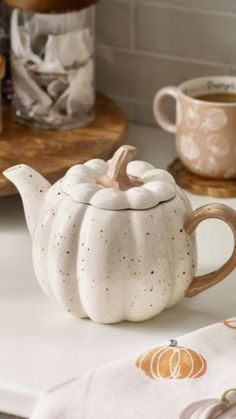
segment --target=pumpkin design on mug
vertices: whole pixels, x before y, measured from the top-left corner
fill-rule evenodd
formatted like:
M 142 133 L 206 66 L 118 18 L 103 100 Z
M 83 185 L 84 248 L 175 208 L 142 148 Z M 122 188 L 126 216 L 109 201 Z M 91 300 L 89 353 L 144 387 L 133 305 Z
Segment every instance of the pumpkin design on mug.
M 206 141 L 207 147 L 211 152 L 217 156 L 224 156 L 228 154 L 230 150 L 229 143 L 226 137 L 222 135 L 218 134 L 212 134 L 208 136 Z
M 173 378 L 177 379 L 192 378 L 198 378 L 204 375 L 207 369 L 207 363 L 203 356 L 197 353 L 191 349 L 179 346 L 176 340 L 171 340 L 170 345 L 151 349 L 145 352 L 137 358 L 136 363 L 137 368 L 141 369 L 147 376 L 153 379 L 164 378 L 172 379 Z
M 181 138 L 181 152 L 184 157 L 190 160 L 193 160 L 199 157 L 200 152 L 199 149 L 195 143 L 193 139 L 193 134 L 191 133 L 188 135 L 183 135 Z
M 205 172 L 210 176 L 216 176 L 218 174 L 219 168 L 219 167 L 214 157 L 210 156 L 208 159 L 208 161 L 205 166 Z
M 213 132 L 217 131 L 221 129 L 225 126 L 227 122 L 227 118 L 225 113 L 223 109 L 214 108 L 210 108 L 204 112 L 202 121 L 201 128 L 204 132 Z
M 164 130 L 175 135 L 175 141 L 177 156 L 185 168 L 192 173 L 208 178 L 223 179 L 235 179 L 236 175 L 236 171 L 227 169 L 236 168 L 235 134 L 236 130 L 236 104 L 232 97 L 231 104 L 226 96 L 236 94 L 233 88 L 236 84 L 236 77 L 226 76 L 207 76 L 205 77 L 200 77 L 185 81 L 178 86 L 166 86 L 160 89 L 155 95 L 153 105 L 153 110 L 156 121 Z M 168 113 L 165 104 L 165 97 L 172 97 L 176 103 L 177 119 L 176 124 Z M 183 142 L 183 138 L 192 137 L 192 140 L 199 149 L 199 154 L 197 157 L 193 152 L 189 152 L 190 147 L 184 146 Z M 217 170 L 211 170 L 206 166 L 208 161 L 209 157 L 217 157 Z M 179 102 L 183 112 L 183 117 L 181 122 L 178 121 L 178 112 Z M 195 170 L 195 160 L 199 160 L 202 168 Z M 212 135 L 218 135 L 210 138 L 207 142 L 208 137 Z M 189 145 L 191 141 L 187 140 Z
M 203 175 L 207 173 L 208 176 L 217 175 L 218 173 L 218 166 L 216 160 L 215 161 L 214 157 L 210 156 L 208 159 L 207 163 L 205 165 L 201 164 L 200 160 L 194 161 L 191 165 L 192 171 L 195 172 L 200 175 Z
M 197 111 L 194 109 L 190 107 L 189 107 L 186 112 L 186 122 L 189 128 L 191 129 L 195 129 L 199 126 L 200 122 L 200 117 Z

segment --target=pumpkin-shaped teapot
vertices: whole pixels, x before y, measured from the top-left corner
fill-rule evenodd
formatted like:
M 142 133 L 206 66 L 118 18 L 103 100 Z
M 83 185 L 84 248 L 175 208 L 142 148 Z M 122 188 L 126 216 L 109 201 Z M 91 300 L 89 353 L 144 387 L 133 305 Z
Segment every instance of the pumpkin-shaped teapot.
M 26 165 L 18 165 L 5 171 L 4 175 L 14 183 L 21 193 L 28 227 L 33 241 L 33 260 L 36 276 L 44 292 L 65 310 L 80 318 L 88 317 L 97 322 L 106 323 L 115 323 L 123 320 L 140 321 L 153 317 L 166 308 L 175 304 L 185 295 L 191 297 L 217 283 L 233 270 L 236 264 L 236 246 L 229 261 L 217 271 L 194 279 L 196 267 L 196 246 L 193 231 L 200 221 L 207 218 L 220 218 L 230 224 L 236 241 L 236 212 L 227 206 L 213 204 L 202 207 L 193 212 L 186 194 L 178 188 L 170 174 L 143 161 L 131 161 L 135 155 L 136 149 L 130 146 L 121 146 L 109 162 L 97 159 L 73 166 L 64 177 L 52 186 L 38 173 Z

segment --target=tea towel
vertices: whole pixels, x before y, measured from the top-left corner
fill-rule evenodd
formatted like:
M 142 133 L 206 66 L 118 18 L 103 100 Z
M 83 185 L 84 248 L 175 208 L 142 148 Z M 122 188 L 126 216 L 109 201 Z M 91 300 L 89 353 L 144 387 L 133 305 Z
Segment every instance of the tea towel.
M 212 325 L 183 336 L 160 345 L 153 344 L 153 348 L 144 348 L 144 352 L 102 367 L 79 377 L 74 378 L 45 392 L 39 399 L 31 419 L 211 419 L 215 418 L 228 419 L 236 419 L 236 317 Z

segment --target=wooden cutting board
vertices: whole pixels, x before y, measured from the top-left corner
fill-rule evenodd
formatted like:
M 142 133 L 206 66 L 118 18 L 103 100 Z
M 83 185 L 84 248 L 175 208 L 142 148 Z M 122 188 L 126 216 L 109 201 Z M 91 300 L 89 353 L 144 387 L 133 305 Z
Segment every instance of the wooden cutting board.
M 110 158 L 116 149 L 122 144 L 127 131 L 127 118 L 115 102 L 103 95 L 98 94 L 96 104 L 96 120 L 89 126 L 68 131 L 36 131 L 26 126 L 13 121 L 9 111 L 5 112 L 3 118 L 3 131 L 0 135 L 0 196 L 12 194 L 17 192 L 15 188 L 2 174 L 3 170 L 17 164 L 21 163 L 28 164 L 45 176 L 49 181 L 53 182 L 62 176 L 69 167 L 77 163 L 84 162 L 92 158 L 101 158 L 106 159 Z

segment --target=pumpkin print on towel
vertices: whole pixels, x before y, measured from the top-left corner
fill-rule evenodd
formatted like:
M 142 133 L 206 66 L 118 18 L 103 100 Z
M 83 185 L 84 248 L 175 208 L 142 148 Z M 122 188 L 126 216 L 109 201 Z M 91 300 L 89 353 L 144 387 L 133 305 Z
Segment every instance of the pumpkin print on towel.
M 189 405 L 182 413 L 178 419 L 211 419 L 219 417 L 222 414 L 228 411 L 236 405 L 236 389 L 229 389 L 222 395 L 221 399 L 207 399 L 195 402 Z M 232 418 L 236 416 L 226 416 L 232 419 Z
M 235 329 L 236 331 L 236 318 L 232 318 L 232 319 L 223 320 L 222 323 L 226 326 L 231 329 Z
M 151 349 L 143 353 L 136 361 L 136 366 L 144 372 L 149 377 L 153 379 L 160 379 L 165 378 L 172 379 L 197 378 L 202 376 L 206 373 L 207 363 L 203 356 L 195 352 L 191 349 L 179 346 L 175 340 L 171 340 L 170 345 Z

